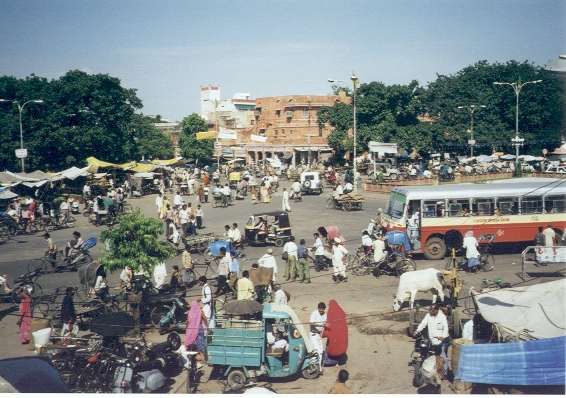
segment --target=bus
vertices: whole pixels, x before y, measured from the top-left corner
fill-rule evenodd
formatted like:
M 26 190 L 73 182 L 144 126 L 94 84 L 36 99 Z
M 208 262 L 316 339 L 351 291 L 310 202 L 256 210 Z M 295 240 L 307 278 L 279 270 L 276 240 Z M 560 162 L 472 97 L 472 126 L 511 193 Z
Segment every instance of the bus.
M 397 187 L 391 193 L 388 205 L 383 219 L 387 230 L 399 230 L 407 233 L 415 253 L 423 253 L 427 259 L 435 260 L 442 259 L 447 253 L 447 247 L 460 247 L 466 231 L 473 231 L 476 238 L 490 236 L 497 243 L 521 243 L 532 242 L 539 226 L 545 228 L 550 225 L 555 229 L 560 239 L 566 226 L 566 179 L 542 178 L 519 178 L 485 183 L 469 183 L 426 186 Z

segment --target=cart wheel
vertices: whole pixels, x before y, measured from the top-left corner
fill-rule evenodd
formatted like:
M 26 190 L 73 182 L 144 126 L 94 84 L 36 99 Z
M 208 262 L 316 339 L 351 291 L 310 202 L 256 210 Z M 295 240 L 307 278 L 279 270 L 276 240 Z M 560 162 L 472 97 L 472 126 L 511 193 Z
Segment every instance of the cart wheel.
M 350 202 L 344 202 L 342 205 L 342 209 L 345 211 L 351 211 L 352 209 L 352 203 Z
M 350 253 L 346 255 L 346 269 L 349 270 L 360 267 L 360 261 L 359 257 L 355 254 Z
M 318 363 L 311 363 L 308 367 L 302 370 L 302 374 L 303 378 L 308 379 L 314 379 L 318 377 L 320 373 Z
M 276 239 L 274 243 L 276 247 L 282 247 L 284 245 L 285 241 L 283 239 L 279 238 L 277 239 Z
M 227 380 L 228 386 L 229 386 L 231 390 L 239 390 L 243 389 L 246 383 L 247 379 L 245 374 L 242 370 L 238 369 L 232 369 L 228 375 Z

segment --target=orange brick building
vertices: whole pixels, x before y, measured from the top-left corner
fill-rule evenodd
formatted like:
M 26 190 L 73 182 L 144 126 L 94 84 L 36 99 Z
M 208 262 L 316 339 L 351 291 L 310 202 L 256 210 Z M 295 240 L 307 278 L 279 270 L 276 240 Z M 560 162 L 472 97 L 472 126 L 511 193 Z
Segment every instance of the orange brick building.
M 334 106 L 338 102 L 350 103 L 350 98 L 344 95 L 327 95 L 323 96 L 309 95 L 284 96 L 257 98 L 252 127 L 245 129 L 238 130 L 238 140 L 219 140 L 223 156 L 232 156 L 243 157 L 250 161 L 256 161 L 276 155 L 280 158 L 291 159 L 293 163 L 297 164 L 301 162 L 307 163 L 316 159 L 323 159 L 331 154 L 332 150 L 328 145 L 327 139 L 331 131 L 331 127 L 327 125 L 319 127 L 318 118 L 318 112 L 321 108 Z

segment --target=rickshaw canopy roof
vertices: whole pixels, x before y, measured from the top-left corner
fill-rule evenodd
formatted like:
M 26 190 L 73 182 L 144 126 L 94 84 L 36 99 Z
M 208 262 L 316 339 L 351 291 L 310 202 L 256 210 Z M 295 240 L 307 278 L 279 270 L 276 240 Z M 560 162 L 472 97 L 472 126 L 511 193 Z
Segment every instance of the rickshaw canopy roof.
M 284 212 L 268 212 L 266 213 L 260 213 L 252 215 L 252 217 L 256 218 L 265 217 L 263 218 L 270 217 L 277 217 L 278 221 L 279 227 L 284 227 L 282 228 L 290 227 L 290 223 L 288 213 Z

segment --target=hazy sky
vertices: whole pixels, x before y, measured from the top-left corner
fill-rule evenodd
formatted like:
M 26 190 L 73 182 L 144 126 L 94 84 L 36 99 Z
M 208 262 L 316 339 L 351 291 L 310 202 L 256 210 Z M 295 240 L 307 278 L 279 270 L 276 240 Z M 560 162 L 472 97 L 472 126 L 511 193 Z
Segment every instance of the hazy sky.
M 492 61 L 530 60 L 542 65 L 566 52 L 566 0 L 349 0 L 228 0 L 224 1 L 206 0 L 0 0 L 0 73 L 21 77 L 31 74 L 54 78 L 71 69 L 110 74 L 120 78 L 125 86 L 136 88 L 144 104 L 143 112 L 178 119 L 199 109 L 199 85 L 214 82 L 221 86 L 222 97 L 230 97 L 236 92 L 249 92 L 255 97 L 292 94 L 322 94 L 330 92 L 328 78 L 347 79 L 353 69 L 358 73 L 362 82 L 376 80 L 388 83 L 403 83 L 416 79 L 423 83 L 433 80 L 437 73 L 449 74 L 480 59 Z

